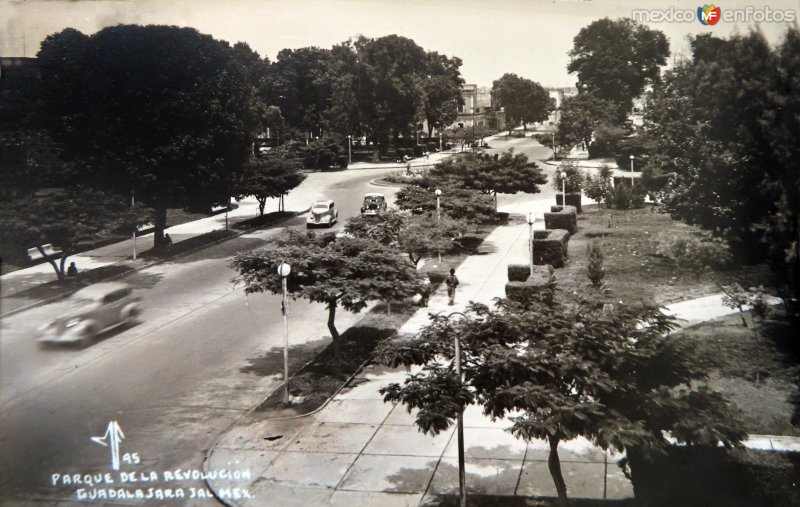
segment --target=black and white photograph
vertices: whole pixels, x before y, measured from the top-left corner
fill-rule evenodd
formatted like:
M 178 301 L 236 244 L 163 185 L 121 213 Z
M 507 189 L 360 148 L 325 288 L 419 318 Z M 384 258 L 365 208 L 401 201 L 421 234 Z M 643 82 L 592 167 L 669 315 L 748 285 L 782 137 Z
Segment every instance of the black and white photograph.
M 800 6 L 796 0 L 729 0 L 719 4 L 666 0 L 0 0 L 0 506 L 316 507 L 791 507 L 800 503 Z

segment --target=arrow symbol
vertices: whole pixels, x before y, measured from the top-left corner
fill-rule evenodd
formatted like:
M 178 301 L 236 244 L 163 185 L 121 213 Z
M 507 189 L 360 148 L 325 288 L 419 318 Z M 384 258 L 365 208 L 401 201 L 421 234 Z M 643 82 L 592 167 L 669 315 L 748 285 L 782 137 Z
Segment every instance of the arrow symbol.
M 112 465 L 112 469 L 118 472 L 120 463 L 119 446 L 120 442 L 125 438 L 120 426 L 116 421 L 111 421 L 108 425 L 105 434 L 101 436 L 90 437 L 92 441 L 105 447 L 110 447 Z

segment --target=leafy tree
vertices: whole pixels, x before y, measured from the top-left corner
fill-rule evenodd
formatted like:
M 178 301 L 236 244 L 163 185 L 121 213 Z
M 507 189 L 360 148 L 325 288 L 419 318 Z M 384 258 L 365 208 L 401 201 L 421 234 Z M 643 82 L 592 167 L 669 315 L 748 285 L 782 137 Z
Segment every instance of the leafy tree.
M 74 181 L 126 195 L 133 191 L 138 200 L 155 210 L 155 246 L 162 246 L 167 207 L 195 207 L 227 202 L 232 194 L 231 186 L 243 172 L 252 149 L 252 141 L 259 127 L 258 109 L 253 85 L 247 81 L 252 72 L 242 66 L 242 52 L 193 29 L 164 26 L 117 25 L 87 36 L 70 29 L 46 37 L 39 54 L 42 78 L 42 118 L 56 142 L 62 144 L 64 156 L 80 170 Z
M 438 219 L 434 216 L 428 215 L 413 215 L 407 211 L 399 211 L 390 209 L 376 217 L 359 216 L 349 219 L 345 226 L 345 231 L 353 236 L 375 240 L 384 245 L 397 249 L 406 254 L 413 265 L 417 266 L 422 257 L 439 253 L 448 253 L 458 249 L 458 244 L 453 240 L 465 232 L 466 227 L 464 223 L 445 216 Z M 432 226 L 435 221 L 436 225 Z
M 244 180 L 238 193 L 242 195 L 254 195 L 259 203 L 259 210 L 260 216 L 264 214 L 267 199 L 281 197 L 287 194 L 302 183 L 307 176 L 300 171 L 299 160 L 292 158 L 264 157 L 257 157 L 253 156 L 250 160 L 247 171 L 244 176 Z
M 430 216 L 435 216 L 436 210 L 436 198 L 435 191 L 438 187 L 442 192 L 440 199 L 440 213 L 456 220 L 464 221 L 472 224 L 491 223 L 495 222 L 497 218 L 493 199 L 488 195 L 477 190 L 467 188 L 451 180 L 427 180 L 416 184 L 409 185 L 397 192 L 396 197 L 396 205 L 403 210 L 408 210 L 417 215 L 426 214 Z
M 619 106 L 626 112 L 630 111 L 633 98 L 640 96 L 648 85 L 659 81 L 660 67 L 664 66 L 670 53 L 668 40 L 662 32 L 639 24 L 628 18 L 613 20 L 605 18 L 593 22 L 582 29 L 574 39 L 573 49 L 569 52 L 570 62 L 567 68 L 570 73 L 577 73 L 579 91 Z
M 562 507 L 568 506 L 567 489 L 561 470 L 558 449 L 559 442 L 582 436 L 605 449 L 659 451 L 671 445 L 664 435 L 668 434 L 682 444 L 716 447 L 737 445 L 744 436 L 723 397 L 698 383 L 706 378 L 707 367 L 693 352 L 693 344 L 665 336 L 674 325 L 671 319 L 651 305 L 619 306 L 605 312 L 601 301 L 588 299 L 565 306 L 533 300 L 523 305 L 501 300 L 495 310 L 474 303 L 467 311 L 465 319 L 452 323 L 444 314 L 431 315 L 431 323 L 412 340 L 387 342 L 381 346 L 380 356 L 387 365 L 425 365 L 425 372 L 408 376 L 403 385 L 393 383 L 381 389 L 386 402 L 401 402 L 410 410 L 418 408 L 415 423 L 424 433 L 436 434 L 450 427 L 466 405 L 481 404 L 485 415 L 498 419 L 513 413 L 511 433 L 524 440 L 545 439 L 550 445 L 548 464 Z M 454 335 L 461 341 L 463 382 L 454 373 Z
M 601 246 L 595 239 L 587 247 L 587 275 L 592 285 L 597 288 L 601 288 L 605 273 L 605 269 L 603 264 L 604 258 Z
M 283 49 L 278 53 L 276 61 L 270 65 L 266 73 L 265 84 L 263 88 L 263 98 L 266 103 L 277 106 L 290 126 L 320 137 L 320 126 L 331 95 L 330 83 L 326 78 L 331 59 L 330 50 L 314 47 L 304 47 L 296 49 Z
M 583 192 L 590 198 L 601 204 L 608 204 L 609 198 L 613 191 L 612 180 L 612 172 L 611 168 L 607 166 L 602 166 L 597 174 L 593 175 L 588 173 L 584 176 L 583 188 Z
M 530 162 L 524 153 L 513 154 L 513 149 L 503 153 L 496 159 L 487 155 L 475 155 L 471 154 L 450 158 L 435 168 L 432 172 L 433 176 L 453 179 L 464 185 L 464 187 L 479 190 L 484 193 L 493 195 L 496 209 L 498 192 L 513 194 L 519 192 L 534 194 L 540 191 L 540 185 L 546 183 L 547 178 L 535 162 Z
M 347 150 L 346 145 L 347 141 L 337 135 L 335 136 L 327 136 L 309 143 L 308 145 L 299 149 L 299 154 L 302 158 L 304 167 L 310 169 L 319 169 L 326 170 L 332 168 L 347 168 L 348 162 Z
M 16 244 L 24 248 L 37 246 L 41 254 L 46 255 L 42 245 L 50 243 L 63 252 L 60 259 L 49 259 L 50 263 L 59 279 L 63 279 L 66 274 L 65 266 L 67 258 L 101 238 L 116 237 L 132 234 L 135 226 L 150 221 L 151 211 L 138 204 L 132 208 L 130 198 L 104 192 L 87 189 L 68 189 L 62 190 L 41 191 L 22 199 L 4 200 L 0 206 L 0 230 L 5 244 Z
M 580 143 L 584 143 L 588 148 L 591 144 L 594 131 L 602 124 L 618 125 L 624 121 L 624 116 L 620 117 L 619 111 L 611 104 L 587 93 L 580 93 L 575 96 L 565 98 L 560 109 L 560 119 L 556 131 L 556 144 L 568 150 Z
M 394 139 L 401 134 L 409 136 L 425 104 L 425 83 L 423 78 L 426 74 L 426 52 L 412 40 L 395 35 L 390 35 L 374 39 L 370 39 L 362 36 L 355 41 L 354 45 L 360 64 L 361 79 L 360 90 L 362 95 L 361 104 L 366 108 L 364 116 L 367 120 L 370 135 L 376 141 L 376 155 L 379 147 L 386 148 L 390 139 Z
M 526 124 L 545 120 L 552 109 L 553 105 L 547 92 L 539 83 L 520 77 L 515 74 L 508 73 L 493 82 L 492 94 L 499 107 L 503 107 L 506 115 L 507 123 L 510 132 L 512 126 L 521 124 L 526 130 Z
M 292 299 L 300 298 L 327 305 L 328 317 L 327 325 L 333 339 L 336 356 L 340 357 L 340 335 L 335 325 L 335 315 L 338 307 L 357 314 L 366 307 L 369 301 L 381 300 L 388 301 L 410 297 L 418 292 L 420 281 L 414 267 L 395 252 L 373 240 L 347 237 L 337 239 L 324 235 L 290 230 L 265 248 L 237 254 L 231 265 L 239 273 L 235 282 L 244 284 L 246 293 L 261 292 L 281 293 L 281 279 L 276 274 L 277 267 L 284 261 L 293 266 L 288 279 L 288 285 Z
M 424 116 L 428 124 L 428 137 L 431 137 L 435 127 L 442 129 L 456 121 L 459 106 L 463 105 L 463 98 L 461 94 L 461 87 L 464 81 L 460 74 L 461 59 L 455 57 L 449 58 L 436 52 L 427 52 L 427 74 L 424 83 L 425 100 L 424 109 Z

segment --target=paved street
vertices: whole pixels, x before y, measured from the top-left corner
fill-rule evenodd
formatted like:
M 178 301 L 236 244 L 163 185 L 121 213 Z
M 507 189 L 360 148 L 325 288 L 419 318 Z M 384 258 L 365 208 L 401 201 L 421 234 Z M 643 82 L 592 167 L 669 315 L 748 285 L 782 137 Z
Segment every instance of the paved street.
M 40 350 L 34 342 L 36 327 L 62 311 L 64 303 L 54 302 L 3 319 L 0 347 L 0 423 L 4 436 L 0 444 L 0 498 L 13 498 L 12 505 L 23 505 L 36 499 L 69 500 L 70 488 L 53 487 L 48 481 L 52 473 L 92 473 L 108 469 L 108 450 L 91 442 L 89 437 L 102 435 L 109 421 L 118 420 L 125 435 L 122 450 L 137 453 L 142 461 L 158 469 L 197 468 L 202 464 L 204 452 L 224 429 L 265 396 L 280 381 L 280 362 L 275 362 L 274 374 L 258 375 L 251 366 L 275 355 L 283 340 L 278 296 L 256 295 L 245 298 L 242 288 L 234 288 L 230 281 L 234 273 L 227 265 L 233 253 L 258 246 L 281 229 L 277 228 L 253 233 L 139 270 L 125 278 L 143 299 L 145 308 L 139 324 L 108 336 L 84 350 Z M 339 203 L 341 221 L 358 213 L 363 192 L 374 189 L 368 181 L 392 171 L 373 169 L 333 173 L 315 173 L 287 198 L 287 210 L 305 210 L 316 197 L 331 197 Z M 293 306 L 292 345 L 297 346 L 327 338 L 323 307 L 298 301 Z M 81 256 L 79 263 L 105 263 L 124 258 L 131 245 L 123 243 Z M 177 242 L 199 225 L 188 224 L 170 229 Z M 245 203 L 234 213 L 253 216 L 255 203 Z M 343 311 L 337 321 L 343 329 L 355 318 Z M 304 228 L 304 215 L 284 224 Z M 224 215 L 205 220 L 224 222 Z M 393 189 L 382 187 L 388 195 Z M 141 238 L 142 247 L 149 238 Z

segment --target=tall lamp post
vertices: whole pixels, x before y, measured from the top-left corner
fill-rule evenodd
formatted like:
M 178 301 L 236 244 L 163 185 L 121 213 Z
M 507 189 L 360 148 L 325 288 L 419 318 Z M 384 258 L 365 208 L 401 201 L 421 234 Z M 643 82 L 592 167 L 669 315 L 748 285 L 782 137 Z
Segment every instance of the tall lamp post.
M 535 221 L 535 217 L 533 212 L 530 212 L 527 217 L 527 222 L 529 226 L 529 242 L 530 264 L 530 274 L 532 277 L 534 270 L 534 240 L 533 225 Z
M 552 134 L 553 142 L 553 159 L 556 160 L 557 158 L 557 153 L 555 141 L 555 130 Z
M 436 199 L 437 221 L 437 232 L 440 232 L 440 217 L 441 219 L 440 212 L 440 197 L 442 193 L 441 189 L 437 188 L 435 191 Z M 439 265 L 441 265 L 441 250 L 439 247 L 438 252 L 438 257 Z
M 350 135 L 347 136 L 348 140 L 348 164 L 351 164 L 352 162 L 351 156 L 352 136 Z
M 466 507 L 466 484 L 464 446 L 463 425 L 463 406 L 457 416 L 457 438 L 458 450 L 459 472 L 459 503 L 460 507 Z M 459 337 L 455 333 L 454 340 L 454 349 L 456 373 L 460 383 L 463 383 L 463 379 L 461 363 L 461 349 Z M 454 316 L 458 315 L 467 320 L 467 316 L 461 312 L 451 312 L 445 319 L 445 334 L 449 329 L 449 319 Z
M 283 401 L 284 405 L 289 405 L 289 374 L 288 351 L 289 344 L 288 337 L 288 311 L 287 288 L 287 278 L 291 271 L 291 266 L 282 261 L 278 267 L 277 272 L 281 279 L 282 289 L 282 296 L 281 309 L 283 317 L 284 329 L 284 396 Z
M 630 170 L 631 172 L 631 185 L 633 188 L 634 184 L 634 173 L 633 175 L 634 169 L 634 159 L 635 157 L 632 153 L 630 156 L 630 162 L 631 166 Z
M 556 170 L 556 178 L 561 180 L 562 186 L 562 201 L 561 205 L 566 207 L 566 193 L 565 189 L 567 177 L 566 175 L 566 171 L 562 171 L 560 168 Z

